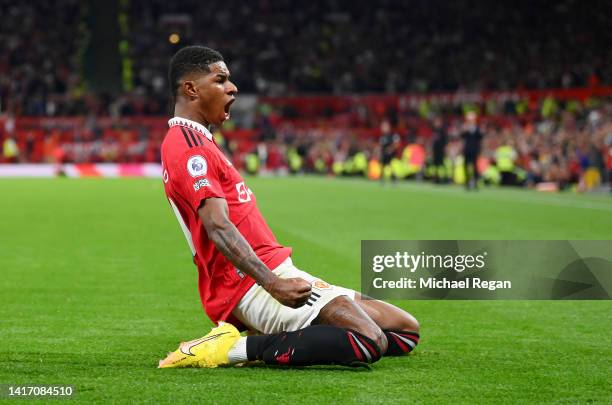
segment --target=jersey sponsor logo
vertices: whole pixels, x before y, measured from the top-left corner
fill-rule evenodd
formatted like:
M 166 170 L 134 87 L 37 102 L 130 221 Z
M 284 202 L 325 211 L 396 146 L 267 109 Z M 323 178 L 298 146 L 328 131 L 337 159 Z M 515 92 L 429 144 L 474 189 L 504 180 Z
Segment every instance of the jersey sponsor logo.
M 205 179 L 200 179 L 196 181 L 193 185 L 194 190 L 197 191 L 204 187 L 210 187 L 210 182 L 207 180 L 209 179 L 203 178 Z
M 253 194 L 251 190 L 247 187 L 246 186 L 244 182 L 236 183 L 236 187 L 238 196 L 238 201 L 242 203 L 248 202 L 251 201 L 251 195 Z
M 197 177 L 206 175 L 207 171 L 207 163 L 205 159 L 200 155 L 194 155 L 189 158 L 187 164 L 187 169 L 189 173 L 192 177 Z
M 205 342 L 218 338 L 223 335 L 230 333 L 228 332 L 223 332 L 223 333 L 201 338 L 193 341 L 187 342 L 184 343 L 180 345 L 180 350 L 183 354 L 192 356 L 196 356 L 191 351 L 191 349 Z

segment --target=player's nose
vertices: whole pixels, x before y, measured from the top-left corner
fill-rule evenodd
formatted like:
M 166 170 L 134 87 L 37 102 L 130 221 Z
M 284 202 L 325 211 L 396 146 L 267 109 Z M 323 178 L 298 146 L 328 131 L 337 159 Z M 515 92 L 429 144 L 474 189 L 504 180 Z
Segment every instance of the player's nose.
M 236 85 L 233 82 L 229 81 L 228 82 L 228 87 L 227 94 L 234 96 L 238 93 L 238 89 Z

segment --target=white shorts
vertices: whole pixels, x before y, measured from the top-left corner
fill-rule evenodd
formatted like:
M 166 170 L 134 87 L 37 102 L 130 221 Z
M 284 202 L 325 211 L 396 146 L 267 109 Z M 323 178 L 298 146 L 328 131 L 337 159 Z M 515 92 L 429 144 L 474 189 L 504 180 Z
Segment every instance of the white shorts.
M 266 334 L 278 333 L 284 331 L 294 331 L 307 327 L 316 318 L 323 307 L 333 299 L 339 296 L 347 296 L 351 299 L 355 300 L 355 291 L 341 287 L 331 285 L 295 267 L 292 262 L 291 257 L 287 259 L 272 271 L 281 278 L 292 278 L 299 277 L 312 284 L 311 296 L 305 305 L 296 309 L 282 305 L 260 286 L 256 284 L 249 289 L 233 311 L 232 314 L 248 328 Z

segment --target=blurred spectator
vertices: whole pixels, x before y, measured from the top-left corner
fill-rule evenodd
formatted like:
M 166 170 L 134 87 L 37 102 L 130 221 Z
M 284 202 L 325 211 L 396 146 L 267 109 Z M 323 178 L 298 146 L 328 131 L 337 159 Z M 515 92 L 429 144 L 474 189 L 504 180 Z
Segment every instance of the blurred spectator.
M 383 121 L 381 124 L 380 147 L 380 154 L 383 173 L 380 179 L 383 184 L 387 178 L 390 177 L 394 183 L 397 181 L 396 176 L 391 167 L 391 163 L 394 158 L 396 158 L 399 152 L 400 142 L 400 136 L 396 133 L 392 131 L 392 127 L 388 121 Z
M 20 153 L 19 148 L 16 142 L 12 137 L 8 136 L 4 141 L 2 145 L 3 155 L 6 162 L 11 163 L 17 163 Z
M 448 177 L 445 164 L 446 150 L 448 139 L 447 130 L 441 117 L 436 116 L 433 121 L 432 157 L 433 170 L 434 170 L 433 176 L 435 183 L 443 183 L 447 181 Z
M 463 152 L 464 164 L 465 182 L 466 189 L 478 189 L 479 171 L 477 163 L 481 150 L 481 145 L 484 135 L 477 122 L 478 117 L 475 111 L 469 111 L 466 115 L 466 120 L 464 129 L 460 136 L 464 140 Z

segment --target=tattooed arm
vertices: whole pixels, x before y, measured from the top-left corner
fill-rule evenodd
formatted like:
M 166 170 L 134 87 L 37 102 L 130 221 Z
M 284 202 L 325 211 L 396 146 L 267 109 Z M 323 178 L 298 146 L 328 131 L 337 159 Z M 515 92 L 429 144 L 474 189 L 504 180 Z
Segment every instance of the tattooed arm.
M 309 297 L 311 288 L 309 283 L 300 278 L 294 278 L 284 279 L 280 278 L 270 271 L 267 267 L 257 256 L 249 244 L 228 217 L 228 207 L 225 199 L 219 198 L 207 198 L 199 209 L 198 213 L 207 232 L 209 238 L 226 258 L 240 270 L 251 277 L 282 304 L 290 307 L 297 308 L 303 305 Z

